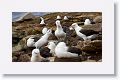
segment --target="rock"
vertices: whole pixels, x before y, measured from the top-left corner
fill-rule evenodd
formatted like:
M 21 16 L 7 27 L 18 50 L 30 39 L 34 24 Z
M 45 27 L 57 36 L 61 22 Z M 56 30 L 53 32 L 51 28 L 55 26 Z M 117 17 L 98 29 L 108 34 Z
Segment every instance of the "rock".
M 54 62 L 55 57 L 49 57 L 50 62 Z
M 92 41 L 79 41 L 76 47 L 80 49 L 85 52 L 102 52 L 102 41 L 100 40 L 96 40 Z
M 67 41 L 68 46 L 76 46 L 79 41 L 83 41 L 83 39 L 78 36 L 74 37 L 76 38 L 72 37 L 68 38 L 68 43 Z
M 67 27 L 71 26 L 73 22 L 72 22 L 68 20 L 66 21 L 62 21 L 61 24 L 62 26 L 66 26 Z
M 88 30 L 92 30 L 101 32 L 102 28 L 101 30 L 102 26 L 102 23 L 95 23 L 97 24 L 86 25 L 80 26 L 83 28 Z
M 95 40 L 93 41 L 89 44 L 96 47 L 100 47 L 101 49 L 102 45 L 102 41 L 100 40 Z
M 74 38 L 80 41 L 84 41 L 84 39 L 78 36 L 77 36 Z
M 12 47 L 12 52 L 20 51 L 25 50 L 28 48 L 26 44 L 27 44 L 27 39 L 32 36 L 34 37 L 41 38 L 39 37 L 43 35 L 37 34 L 35 35 L 30 35 L 26 37 L 25 37 L 19 41 L 19 43 L 14 47 Z
M 12 57 L 12 62 L 17 62 L 17 57 L 15 56 Z
M 15 22 L 27 20 L 34 19 L 35 17 L 31 12 L 27 12 L 29 13 L 26 13 L 16 20 Z
M 12 47 L 12 52 L 20 51 L 25 48 L 21 46 L 23 45 L 18 45 L 14 47 Z
M 93 40 L 95 41 L 91 41 L 88 45 L 86 45 L 83 47 L 82 48 L 83 51 L 90 52 L 102 52 L 102 41 L 100 40 Z
M 99 16 L 95 17 L 93 21 L 96 23 L 102 23 L 102 16 Z
M 55 57 L 54 62 L 81 62 L 81 58 L 80 57 L 70 58 L 59 58 Z
M 43 58 L 43 60 L 42 58 L 40 62 L 50 62 L 50 60 L 46 58 Z
M 48 40 L 57 40 L 57 37 L 53 34 L 49 36 L 51 37 L 48 38 Z
M 19 62 L 29 62 L 30 60 L 30 56 L 27 54 L 22 54 L 24 55 L 20 55 Z
M 86 61 L 82 61 L 85 62 L 96 62 L 96 60 L 84 60 Z
M 97 49 L 93 46 L 89 45 L 84 45 L 86 46 L 82 47 L 82 51 L 86 52 L 90 52 L 97 51 L 94 49 Z
M 86 45 L 88 45 L 86 44 L 92 42 L 90 41 L 80 41 L 78 42 L 76 47 L 82 50 L 82 48 Z
M 19 41 L 23 38 L 30 35 L 42 34 L 42 28 L 44 28 L 39 25 L 35 24 L 36 25 L 30 24 L 26 24 L 28 25 L 21 26 L 21 25 L 14 27 L 12 27 L 12 43 L 14 44 L 18 44 Z

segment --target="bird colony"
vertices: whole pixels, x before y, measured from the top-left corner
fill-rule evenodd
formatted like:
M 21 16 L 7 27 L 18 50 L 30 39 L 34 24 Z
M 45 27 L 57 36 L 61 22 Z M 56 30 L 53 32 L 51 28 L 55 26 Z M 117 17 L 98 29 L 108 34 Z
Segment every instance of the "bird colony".
M 22 50 L 27 52 L 27 50 L 31 51 L 29 53 L 30 57 L 29 58 L 29 62 L 75 62 L 73 61 L 80 62 L 88 61 L 92 62 L 101 61 L 102 59 L 101 57 L 95 60 L 93 60 L 91 59 L 95 57 L 95 55 L 101 55 L 102 49 L 101 51 L 102 29 L 101 25 L 99 28 L 101 28 L 101 31 L 99 31 L 92 29 L 86 29 L 86 26 L 94 27 L 94 26 L 96 22 L 93 20 L 88 18 L 84 19 L 84 22 L 82 23 L 78 21 L 71 22 L 71 25 L 67 26 L 66 26 L 68 21 L 68 24 L 71 19 L 69 15 L 68 17 L 67 15 L 60 17 L 62 16 L 58 15 L 55 17 L 54 24 L 55 25 L 54 29 L 49 27 L 47 24 L 47 21 L 42 17 L 38 18 L 40 19 L 39 25 L 42 26 L 42 30 L 40 31 L 41 33 L 36 34 L 32 35 L 32 34 L 28 37 L 25 44 L 26 44 L 26 49 L 24 49 Z M 49 39 L 51 38 L 51 37 L 52 36 L 56 37 L 56 40 Z M 61 24 L 65 21 L 67 23 L 64 25 Z M 72 41 L 70 40 L 72 40 L 75 35 L 76 38 Z M 40 36 L 35 36 L 33 35 L 38 35 L 41 34 Z M 26 56 L 23 56 L 24 59 L 26 59 Z M 73 18 L 75 17 L 70 16 Z M 40 28 L 36 29 L 39 30 L 39 29 Z M 97 48 L 101 47 L 100 48 L 100 49 Z M 23 52 L 22 54 L 24 54 Z M 91 46 L 93 47 L 90 47 Z M 98 51 L 95 51 L 96 50 Z

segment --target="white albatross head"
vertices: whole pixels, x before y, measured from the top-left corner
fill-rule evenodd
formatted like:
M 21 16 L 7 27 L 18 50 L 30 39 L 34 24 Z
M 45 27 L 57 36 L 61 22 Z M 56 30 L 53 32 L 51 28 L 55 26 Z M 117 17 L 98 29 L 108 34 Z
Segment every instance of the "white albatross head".
M 56 26 L 61 26 L 60 21 L 58 20 L 56 20 L 55 24 L 56 22 Z
M 32 56 L 39 56 L 40 54 L 40 53 L 39 49 L 33 49 L 32 52 Z
M 56 46 L 54 42 L 49 42 L 47 46 L 48 46 L 49 49 L 55 49 Z
M 56 19 L 60 19 L 62 18 L 58 15 Z
M 46 34 L 51 35 L 52 34 L 52 30 L 50 29 L 48 29 L 46 33 Z
M 37 62 L 41 61 L 42 57 L 41 58 L 39 49 L 33 49 L 32 51 L 31 62 Z
M 42 33 L 45 34 L 46 34 L 46 33 L 48 29 L 45 27 L 42 29 Z
M 90 19 L 85 19 L 84 25 L 90 25 L 91 23 Z
M 32 36 L 28 38 L 27 41 L 27 47 L 34 47 L 35 42 L 34 41 L 34 37 Z
M 81 27 L 76 23 L 73 23 L 69 28 L 71 31 L 72 27 L 76 32 L 78 32 L 83 28 Z
M 80 30 L 81 29 L 80 25 L 79 27 L 77 23 L 73 23 L 69 28 L 70 30 L 77 29 L 75 30 Z
M 66 16 L 64 16 L 64 20 L 68 20 L 68 17 Z

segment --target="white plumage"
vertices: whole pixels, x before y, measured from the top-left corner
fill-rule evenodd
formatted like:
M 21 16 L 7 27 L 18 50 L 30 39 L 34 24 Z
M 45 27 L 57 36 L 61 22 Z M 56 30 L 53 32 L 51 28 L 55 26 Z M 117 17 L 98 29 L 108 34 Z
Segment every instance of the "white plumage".
M 78 54 L 72 53 L 67 51 L 68 49 L 68 48 L 64 42 L 60 42 L 60 44 L 59 42 L 55 49 L 55 53 L 58 58 L 65 58 L 78 57 Z
M 41 60 L 42 56 L 41 58 L 39 49 L 33 49 L 32 51 L 31 62 L 37 62 L 41 61 Z
M 68 29 L 73 30 L 75 29 L 71 27 Z
M 82 27 L 78 26 L 78 24 L 76 23 L 74 23 L 70 26 L 75 29 L 77 35 L 85 40 L 90 39 L 92 37 L 93 37 L 94 34 L 99 34 L 99 32 L 92 30 L 83 29 Z
M 48 40 L 49 36 L 53 33 L 52 32 L 50 28 L 46 33 L 47 34 L 45 34 L 35 43 L 35 47 L 38 48 L 39 48 L 44 45 L 48 42 Z
M 48 29 L 45 27 L 42 29 L 42 33 L 45 34 L 46 34 L 46 33 Z
M 55 36 L 59 39 L 57 40 L 64 40 L 66 36 L 66 33 L 64 32 L 59 20 L 57 20 L 56 23 L 57 28 L 55 32 Z
M 70 26 L 75 29 L 76 34 L 80 37 L 81 37 L 85 40 L 87 40 L 87 36 L 79 32 L 82 28 L 77 25 L 79 24 L 76 23 L 74 23 Z
M 85 19 L 84 25 L 91 25 L 91 23 L 90 19 Z
M 30 37 L 27 41 L 27 46 L 30 47 L 35 47 L 35 43 L 33 38 L 35 37 Z
M 58 15 L 56 19 L 59 20 L 62 18 Z
M 50 50 L 50 54 L 51 52 L 54 56 L 55 52 L 55 48 L 56 46 L 54 42 L 49 42 L 48 45 L 47 45 Z
M 68 17 L 66 16 L 64 16 L 64 20 L 68 20 Z
M 41 20 L 40 24 L 45 24 L 44 20 L 41 16 L 40 18 Z

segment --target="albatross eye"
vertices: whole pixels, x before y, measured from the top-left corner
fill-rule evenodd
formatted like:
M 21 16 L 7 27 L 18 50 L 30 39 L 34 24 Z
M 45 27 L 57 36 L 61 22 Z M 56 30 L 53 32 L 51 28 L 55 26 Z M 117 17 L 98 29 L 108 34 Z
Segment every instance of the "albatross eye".
M 37 54 L 36 52 L 35 54 Z

